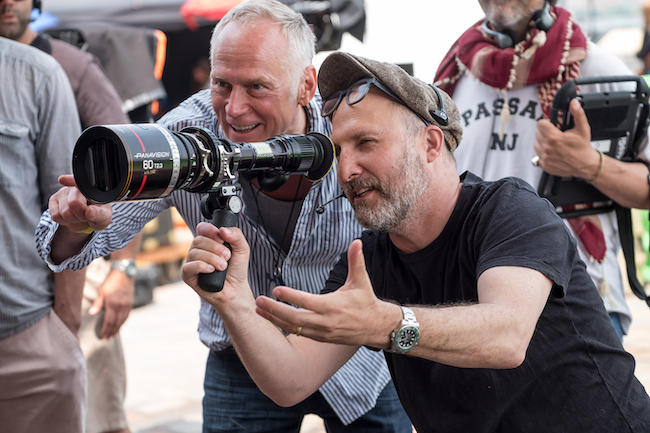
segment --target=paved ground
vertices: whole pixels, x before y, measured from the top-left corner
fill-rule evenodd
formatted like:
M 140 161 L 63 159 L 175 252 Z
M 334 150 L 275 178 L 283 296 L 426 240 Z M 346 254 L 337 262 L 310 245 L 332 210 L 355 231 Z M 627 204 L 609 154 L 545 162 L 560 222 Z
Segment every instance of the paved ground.
M 126 406 L 127 414 L 133 433 L 201 433 L 201 413 L 202 381 L 207 350 L 199 341 L 196 330 L 198 319 L 199 297 L 189 288 L 180 282 L 159 287 L 154 290 L 154 303 L 133 311 L 123 327 L 122 334 L 127 362 L 128 384 Z M 625 340 L 625 346 L 637 359 L 637 375 L 646 388 L 650 387 L 650 308 L 631 294 L 628 300 L 633 312 L 634 322 L 630 333 Z M 314 416 L 307 418 L 303 426 L 302 433 L 324 433 L 321 419 Z

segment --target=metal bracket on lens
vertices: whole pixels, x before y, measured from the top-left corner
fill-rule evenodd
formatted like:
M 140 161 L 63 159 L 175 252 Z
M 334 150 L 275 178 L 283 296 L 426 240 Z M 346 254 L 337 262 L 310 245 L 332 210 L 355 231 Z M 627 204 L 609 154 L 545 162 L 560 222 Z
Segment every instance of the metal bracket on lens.
M 235 147 L 230 152 L 222 143 L 217 146 L 219 153 L 219 164 L 218 169 L 219 171 L 217 177 L 216 176 L 217 181 L 213 186 L 213 188 L 218 187 L 222 181 L 231 181 L 235 179 L 235 177 L 231 170 L 232 161 L 236 156 L 240 155 L 241 151 L 239 148 Z
M 193 137 L 196 143 L 197 143 L 197 147 L 202 157 L 201 159 L 204 172 L 207 173 L 211 179 L 214 175 L 214 171 L 209 167 L 208 163 L 209 159 L 208 156 L 213 152 L 203 144 L 203 142 L 195 137 Z

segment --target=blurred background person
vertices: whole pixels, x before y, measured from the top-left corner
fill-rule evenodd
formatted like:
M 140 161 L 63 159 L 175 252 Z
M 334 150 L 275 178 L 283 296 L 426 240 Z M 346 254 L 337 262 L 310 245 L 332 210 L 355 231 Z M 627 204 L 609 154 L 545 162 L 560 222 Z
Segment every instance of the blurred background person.
M 643 40 L 641 50 L 637 53 L 637 57 L 641 60 L 643 64 L 640 73 L 643 75 L 650 74 L 650 1 L 646 1 L 642 8 L 642 12 L 644 25 L 643 30 Z
M 0 260 L 0 427 L 7 432 L 42 432 L 83 433 L 86 413 L 86 373 L 85 362 L 77 338 L 82 290 L 78 275 L 53 274 L 42 262 L 33 246 L 33 235 L 41 212 L 46 209 L 49 197 L 59 188 L 58 176 L 71 171 L 72 148 L 80 132 L 72 90 L 63 70 L 53 58 L 34 48 L 0 37 L 0 75 L 3 80 L 0 103 L 0 224 L 2 235 Z
M 80 343 L 87 362 L 88 380 L 88 412 L 87 433 L 129 432 L 123 406 L 126 389 L 126 376 L 123 350 L 118 332 L 132 308 L 134 296 L 135 258 L 140 245 L 140 235 L 124 248 L 111 254 L 112 263 L 100 258 L 75 278 L 83 277 L 84 271 L 87 278 L 83 292 L 81 327 L 79 331 Z M 37 48 L 53 57 L 63 68 L 71 84 L 82 129 L 99 124 L 121 124 L 130 123 L 128 116 L 122 111 L 120 98 L 95 57 L 66 42 L 33 31 L 29 25 L 33 10 L 42 8 L 42 1 L 34 4 L 33 0 L 0 0 L 0 35 Z
M 210 84 L 210 74 L 211 68 L 209 59 L 206 57 L 200 57 L 195 63 L 192 68 L 192 93 L 209 88 Z

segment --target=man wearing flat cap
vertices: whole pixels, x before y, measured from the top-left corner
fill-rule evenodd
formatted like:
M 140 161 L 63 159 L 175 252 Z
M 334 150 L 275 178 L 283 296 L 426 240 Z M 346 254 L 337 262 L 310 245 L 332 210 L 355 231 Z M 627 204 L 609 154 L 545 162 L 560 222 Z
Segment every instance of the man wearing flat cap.
M 183 269 L 183 279 L 220 312 L 233 339 L 238 354 L 260 389 L 280 404 L 290 406 L 310 394 L 362 345 L 384 351 L 400 399 L 418 432 L 565 432 L 569 431 L 650 432 L 650 398 L 634 375 L 634 359 L 621 345 L 601 301 L 577 253 L 575 241 L 550 204 L 539 198 L 529 185 L 514 177 L 488 183 L 468 172 L 458 176 L 452 151 L 461 144 L 460 114 L 448 95 L 410 76 L 396 66 L 336 52 L 325 59 L 319 74 L 319 87 L 324 99 L 323 114 L 331 116 L 338 161 L 338 179 L 360 223 L 368 229 L 333 269 L 321 296 L 281 287 L 272 292 L 279 301 L 266 297 L 253 298 L 247 280 L 248 244 L 238 229 L 219 228 L 202 223 Z M 198 288 L 197 274 L 226 269 L 226 259 L 229 263 L 225 287 L 221 293 L 207 293 Z M 275 325 L 292 334 L 287 337 Z

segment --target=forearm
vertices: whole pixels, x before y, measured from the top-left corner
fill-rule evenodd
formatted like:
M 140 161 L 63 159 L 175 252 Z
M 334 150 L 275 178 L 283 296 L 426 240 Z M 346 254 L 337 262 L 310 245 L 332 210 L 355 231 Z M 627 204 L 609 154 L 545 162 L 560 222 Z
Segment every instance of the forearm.
M 85 270 L 79 271 L 64 271 L 54 274 L 54 309 L 58 316 L 76 336 L 81 325 L 81 308 L 85 278 Z
M 260 389 L 278 404 L 284 406 L 294 405 L 314 393 L 358 348 L 319 343 L 303 337 L 287 337 L 270 321 L 263 316 L 258 303 L 266 299 L 275 302 L 263 296 L 256 300 L 248 281 L 250 251 L 242 232 L 237 228 L 218 228 L 206 222 L 202 222 L 197 225 L 195 237 L 182 270 L 183 280 L 207 302 L 213 306 L 222 319 L 243 364 Z M 221 291 L 213 292 L 203 291 L 201 275 L 216 271 L 228 271 Z M 296 332 L 297 326 L 293 326 L 289 332 Z M 223 244 L 228 242 L 230 249 Z
M 421 342 L 412 352 L 414 356 L 418 356 L 448 365 L 464 368 L 489 368 L 502 369 L 515 368 L 523 362 L 538 321 L 549 297 L 553 282 L 542 273 L 528 268 L 512 267 L 493 267 L 483 272 L 478 280 L 478 303 L 444 307 L 428 307 L 412 308 L 421 324 Z
M 145 204 L 135 203 L 131 207 L 136 209 L 139 219 L 132 219 L 130 207 L 122 206 L 115 216 L 114 223 L 104 229 L 95 231 L 91 234 L 76 233 L 68 226 L 55 223 L 48 210 L 42 215 L 35 235 L 36 245 L 40 256 L 56 271 L 63 269 L 79 269 L 87 265 L 95 258 L 105 256 L 118 250 L 123 249 L 123 258 L 134 258 L 137 254 L 139 247 L 139 240 L 132 241 L 139 234 L 146 223 L 157 215 L 156 210 L 150 211 Z M 128 245 L 129 241 L 134 243 Z
M 243 364 L 262 392 L 281 406 L 292 406 L 302 401 L 317 390 L 324 383 L 355 353 L 356 348 L 351 346 L 341 346 L 318 342 L 304 337 L 286 336 L 270 322 L 255 313 L 254 297 L 250 296 L 248 302 L 240 308 L 230 305 L 218 311 L 223 320 L 234 346 Z
M 439 307 L 411 307 L 420 324 L 421 341 L 409 354 L 443 364 L 463 368 L 487 368 L 502 369 L 515 368 L 523 362 L 532 334 L 529 328 L 521 326 L 517 312 L 508 307 L 492 304 L 480 304 Z
M 90 239 L 93 234 L 76 233 L 64 226 L 59 226 L 52 240 L 51 245 L 50 260 L 55 264 L 59 264 L 65 260 L 78 254 L 82 251 L 83 248 Z
M 649 203 L 648 168 L 642 163 L 623 162 L 603 154 L 592 147 L 591 129 L 583 109 L 578 101 L 574 98 L 569 106 L 575 122 L 575 127 L 563 132 L 558 129 L 547 120 L 539 120 L 536 134 L 535 151 L 540 158 L 537 164 L 548 173 L 562 177 L 569 176 L 581 178 L 591 183 L 608 197 L 625 207 L 648 209 Z
M 104 318 L 104 323 L 100 332 L 101 338 L 108 338 L 112 337 L 118 333 L 120 328 L 128 317 L 133 306 L 135 289 L 135 276 L 129 272 L 129 265 L 122 267 L 115 267 L 111 266 L 111 270 L 106 278 L 99 288 L 97 297 L 94 301 L 89 312 L 91 315 L 96 314 L 103 308 L 105 313 Z M 126 260 L 130 261 L 135 260 L 140 247 L 142 235 L 138 234 L 135 238 L 130 241 L 124 248 L 111 253 L 111 258 L 114 264 Z
M 111 259 L 114 260 L 135 259 L 140 249 L 142 238 L 143 237 L 142 233 L 138 233 L 124 248 L 115 251 L 111 253 Z
M 607 156 L 603 156 L 603 165 L 601 173 L 593 184 L 597 188 L 604 194 L 625 207 L 633 208 L 648 209 L 650 205 L 650 186 L 648 180 L 649 170 L 643 163 L 632 163 L 622 162 Z M 592 167 L 592 176 L 584 178 L 590 180 L 594 178 L 600 166 Z

